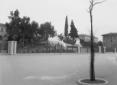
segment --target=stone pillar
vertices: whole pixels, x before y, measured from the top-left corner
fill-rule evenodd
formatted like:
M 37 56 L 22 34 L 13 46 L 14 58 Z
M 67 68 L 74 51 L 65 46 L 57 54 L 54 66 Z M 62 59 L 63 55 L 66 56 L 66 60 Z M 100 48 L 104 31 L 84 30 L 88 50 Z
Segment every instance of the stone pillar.
M 15 55 L 17 52 L 17 41 L 14 41 L 14 51 L 13 51 Z
M 106 51 L 106 47 L 104 45 L 104 54 Z
M 18 53 L 16 52 L 17 50 L 17 41 L 8 41 L 8 54 L 12 54 L 10 55 L 14 54 Z
M 80 49 L 81 50 L 79 45 L 78 48 L 78 53 L 80 53 Z
M 99 48 L 99 53 L 101 53 L 102 52 L 101 47 L 102 46 L 97 47 Z
M 116 52 L 116 47 L 114 50 L 115 54 Z

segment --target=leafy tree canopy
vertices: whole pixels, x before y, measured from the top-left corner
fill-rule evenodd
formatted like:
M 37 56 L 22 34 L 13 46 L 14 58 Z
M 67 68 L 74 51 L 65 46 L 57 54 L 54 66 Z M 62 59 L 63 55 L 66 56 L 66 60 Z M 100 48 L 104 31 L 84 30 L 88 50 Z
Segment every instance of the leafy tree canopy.
M 69 35 L 72 39 L 78 38 L 79 37 L 78 34 L 77 28 L 75 26 L 73 20 L 71 22 L 71 29 Z
M 10 21 L 6 23 L 7 28 L 8 40 L 9 41 L 10 41 L 14 40 L 20 42 L 18 43 L 22 43 L 23 47 L 25 43 L 27 44 L 32 43 L 37 40 L 43 40 L 41 39 L 48 40 L 48 37 L 52 37 L 56 35 L 56 31 L 54 30 L 54 26 L 49 22 L 45 22 L 45 23 L 40 25 L 40 28 L 37 22 L 36 21 L 32 21 L 31 23 L 30 19 L 31 18 L 26 16 L 20 17 L 20 12 L 17 10 L 13 11 L 11 11 L 10 14 L 10 16 L 8 17 Z
M 34 35 L 36 35 L 36 31 L 38 28 L 38 23 L 34 21 L 32 22 L 30 22 L 30 17 L 24 16 L 22 19 L 19 15 L 19 11 L 17 10 L 13 11 L 12 12 L 11 10 L 10 15 L 8 18 L 10 19 L 10 22 L 8 23 L 6 23 L 8 36 L 8 40 L 14 40 L 24 42 L 32 42 L 30 41 L 34 39 Z
M 15 12 L 12 11 L 10 12 L 10 16 L 8 17 L 10 20 L 10 22 L 8 23 L 6 23 L 8 36 L 8 40 L 17 40 L 18 39 L 18 35 L 20 31 L 19 28 L 21 20 L 21 18 L 19 16 L 19 11 L 17 10 L 13 11 Z
M 42 37 L 43 35 L 43 37 L 46 41 L 48 38 L 49 37 L 54 37 L 56 35 L 56 31 L 54 30 L 54 26 L 52 26 L 50 22 L 46 22 L 46 23 L 40 25 L 39 33 L 40 33 Z

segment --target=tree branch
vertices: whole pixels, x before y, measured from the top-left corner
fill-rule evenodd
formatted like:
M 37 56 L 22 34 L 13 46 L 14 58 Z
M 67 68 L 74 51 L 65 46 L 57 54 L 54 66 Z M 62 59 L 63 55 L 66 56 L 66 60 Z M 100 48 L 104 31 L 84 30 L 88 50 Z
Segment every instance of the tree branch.
M 106 1 L 106 0 L 101 1 L 93 0 L 89 0 L 90 4 L 88 12 L 91 12 L 92 11 L 94 6 L 98 4 L 100 4 Z
M 99 1 L 98 3 L 98 1 L 93 3 L 93 7 L 94 6 L 98 4 L 100 4 L 106 1 L 107 0 L 102 0 L 104 1 Z
M 92 4 L 92 0 L 89 0 L 90 4 Z
M 93 6 L 94 0 L 89 0 L 90 4 L 88 12 L 89 12 L 93 10 Z

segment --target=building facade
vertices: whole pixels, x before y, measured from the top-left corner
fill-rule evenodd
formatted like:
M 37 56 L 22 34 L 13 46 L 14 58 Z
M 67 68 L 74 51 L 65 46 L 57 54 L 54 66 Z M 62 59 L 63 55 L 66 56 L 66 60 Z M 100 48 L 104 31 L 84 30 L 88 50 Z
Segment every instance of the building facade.
M 7 35 L 6 28 L 5 24 L 0 23 L 0 52 L 7 52 Z
M 79 39 L 86 41 L 84 42 L 88 42 L 92 39 L 90 39 L 90 35 L 83 34 L 79 34 Z M 97 43 L 98 42 L 98 38 L 96 37 L 94 37 L 94 42 Z
M 107 51 L 114 51 L 116 47 L 117 50 L 117 33 L 109 33 L 101 35 L 103 36 L 103 45 L 106 47 Z
M 5 40 L 6 38 L 6 33 L 7 35 L 6 28 L 5 24 L 0 23 L 0 40 Z

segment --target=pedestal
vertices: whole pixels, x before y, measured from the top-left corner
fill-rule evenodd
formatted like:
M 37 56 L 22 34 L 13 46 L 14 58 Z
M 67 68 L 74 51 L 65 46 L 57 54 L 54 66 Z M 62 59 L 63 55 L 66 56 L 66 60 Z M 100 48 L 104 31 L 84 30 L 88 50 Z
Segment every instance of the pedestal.
M 17 41 L 8 41 L 8 54 L 12 54 L 10 55 L 15 54 L 16 54 L 17 46 Z
M 101 53 L 102 52 L 101 47 L 100 45 L 99 47 L 99 53 Z

